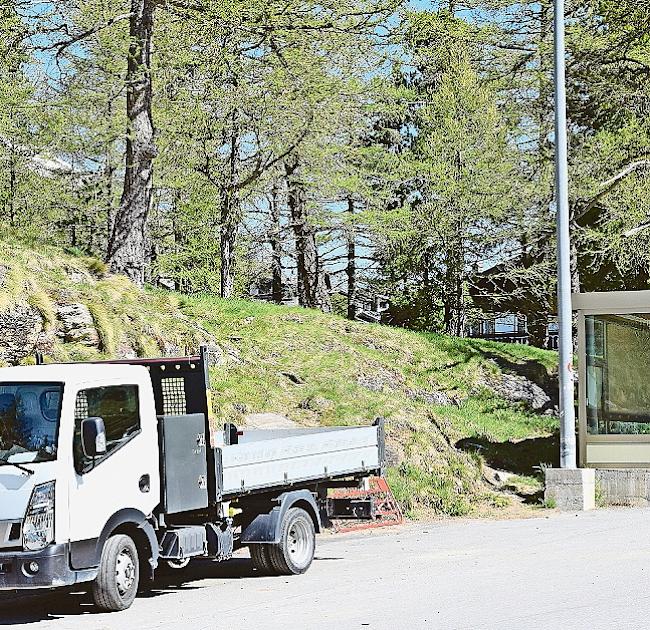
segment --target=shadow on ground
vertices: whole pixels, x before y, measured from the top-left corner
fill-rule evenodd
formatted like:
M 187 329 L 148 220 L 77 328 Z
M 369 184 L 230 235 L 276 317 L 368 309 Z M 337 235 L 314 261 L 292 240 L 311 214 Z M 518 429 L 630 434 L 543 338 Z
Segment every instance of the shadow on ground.
M 480 454 L 490 468 L 518 475 L 537 477 L 541 477 L 543 465 L 559 467 L 559 432 L 552 435 L 515 441 L 493 442 L 485 438 L 474 437 L 461 439 L 455 444 L 456 448 L 468 452 L 474 452 Z M 520 494 L 525 503 L 536 504 L 542 499 L 542 492 L 537 492 L 530 494 Z
M 461 450 L 479 453 L 490 467 L 514 473 L 518 475 L 527 475 L 532 476 L 538 474 L 540 470 L 540 465 L 559 466 L 559 434 L 555 433 L 549 436 L 532 438 L 516 441 L 492 442 L 485 438 L 475 437 L 465 438 L 458 441 L 455 446 Z
M 89 615 L 98 613 L 86 585 L 81 584 L 73 588 L 43 591 L 21 592 L 8 592 L 0 594 L 0 626 L 9 625 L 18 625 L 58 619 L 68 616 Z M 185 569 L 176 571 L 166 568 L 161 569 L 158 573 L 155 581 L 138 595 L 139 599 L 155 598 L 169 593 L 213 587 L 213 584 L 204 580 L 255 578 L 264 577 L 255 571 L 249 558 L 241 557 L 222 563 L 213 562 L 206 560 L 196 560 Z

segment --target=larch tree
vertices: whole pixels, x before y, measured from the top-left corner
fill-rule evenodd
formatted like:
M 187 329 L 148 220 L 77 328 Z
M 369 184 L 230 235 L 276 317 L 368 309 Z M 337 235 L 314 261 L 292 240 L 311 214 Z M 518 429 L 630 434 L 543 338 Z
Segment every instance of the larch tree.
M 114 272 L 123 273 L 139 285 L 144 285 L 147 259 L 147 219 L 150 212 L 153 181 L 153 166 L 157 151 L 154 136 L 154 124 L 152 115 L 153 85 L 151 59 L 154 25 L 154 17 L 157 0 L 132 0 L 129 24 L 130 43 L 126 76 L 126 114 L 128 122 L 126 137 L 125 166 L 122 195 L 119 207 L 113 219 L 107 248 L 107 261 Z

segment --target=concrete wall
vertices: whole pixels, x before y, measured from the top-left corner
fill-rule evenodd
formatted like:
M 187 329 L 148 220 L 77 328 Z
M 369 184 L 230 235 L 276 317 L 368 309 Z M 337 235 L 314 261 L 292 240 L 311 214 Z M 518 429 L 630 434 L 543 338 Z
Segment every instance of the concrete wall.
M 596 469 L 596 501 L 598 505 L 621 506 L 650 506 L 650 469 Z

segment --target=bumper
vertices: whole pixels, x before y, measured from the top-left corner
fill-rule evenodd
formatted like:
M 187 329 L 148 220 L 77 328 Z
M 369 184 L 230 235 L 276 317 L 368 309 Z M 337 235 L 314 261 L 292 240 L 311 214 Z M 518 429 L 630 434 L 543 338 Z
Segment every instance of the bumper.
M 94 577 L 87 576 L 87 572 L 80 573 L 70 569 L 69 560 L 69 549 L 67 544 L 52 545 L 40 551 L 34 552 L 17 551 L 0 553 L 0 590 L 47 588 L 71 585 Z M 34 562 L 38 564 L 38 571 L 30 571 L 29 565 Z

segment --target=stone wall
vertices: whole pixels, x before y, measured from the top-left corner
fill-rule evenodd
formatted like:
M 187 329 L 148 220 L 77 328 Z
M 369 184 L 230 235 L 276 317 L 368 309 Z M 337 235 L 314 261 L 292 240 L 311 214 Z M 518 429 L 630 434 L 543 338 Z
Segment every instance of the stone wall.
M 15 363 L 34 352 L 43 329 L 43 321 L 39 312 L 33 307 L 28 304 L 17 304 L 4 311 L 0 312 L 0 362 Z
M 598 504 L 610 506 L 650 506 L 650 469 L 596 469 L 596 496 Z

